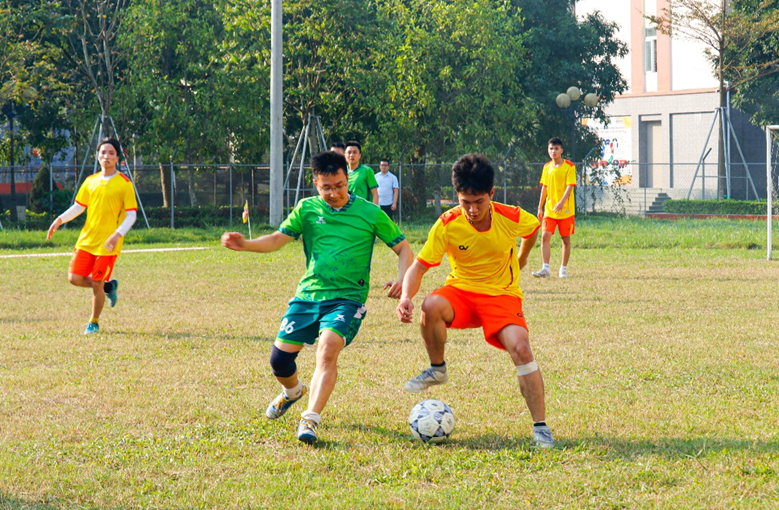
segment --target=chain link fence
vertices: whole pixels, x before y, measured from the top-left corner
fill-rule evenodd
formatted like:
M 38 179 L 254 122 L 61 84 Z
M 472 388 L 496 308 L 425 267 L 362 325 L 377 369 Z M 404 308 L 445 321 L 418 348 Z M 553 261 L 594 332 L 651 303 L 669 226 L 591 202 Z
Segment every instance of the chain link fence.
M 638 164 L 623 162 L 607 162 L 594 160 L 577 164 L 578 182 L 576 192 L 577 208 L 580 213 L 605 212 L 634 215 L 663 212 L 663 202 L 669 199 L 715 200 L 722 197 L 740 200 L 766 200 L 765 163 L 731 164 L 730 177 L 718 175 L 716 165 L 691 163 Z M 135 182 L 140 207 L 150 226 L 195 226 L 203 224 L 229 224 L 241 221 L 240 212 L 247 201 L 256 223 L 266 223 L 268 218 L 270 169 L 268 164 L 182 164 L 163 163 L 152 165 L 122 166 L 122 171 Z M 91 164 L 85 167 L 54 165 L 52 174 L 42 184 L 43 199 L 34 200 L 33 183 L 41 168 L 32 166 L 0 167 L 0 217 L 7 221 L 11 207 L 15 206 L 23 221 L 26 210 L 36 201 L 38 213 L 48 213 L 47 218 L 60 213 L 72 203 L 76 186 L 95 168 Z M 451 183 L 451 163 L 402 163 L 390 165 L 390 171 L 398 178 L 400 189 L 398 206 L 394 219 L 399 222 L 431 222 L 443 211 L 456 204 L 457 198 Z M 540 194 L 539 180 L 544 164 L 512 161 L 495 165 L 495 200 L 519 206 L 532 212 L 536 211 Z M 285 168 L 284 206 L 286 213 L 300 199 L 316 194 L 307 165 L 299 176 L 299 168 Z M 15 197 L 11 192 L 12 179 L 15 185 Z M 378 164 L 370 166 L 378 173 Z M 145 220 L 139 217 L 139 226 Z

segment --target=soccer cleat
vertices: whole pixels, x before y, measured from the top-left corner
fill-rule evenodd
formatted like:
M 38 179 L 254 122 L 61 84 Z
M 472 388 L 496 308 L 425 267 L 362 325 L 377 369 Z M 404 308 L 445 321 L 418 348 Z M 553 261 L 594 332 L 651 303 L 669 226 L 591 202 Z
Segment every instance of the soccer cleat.
M 91 322 L 87 323 L 86 328 L 84 332 L 84 335 L 94 334 L 99 333 L 99 324 L 97 323 L 96 323 Z
M 554 447 L 555 443 L 552 434 L 551 430 L 548 426 L 544 425 L 544 426 L 533 427 L 533 440 L 536 447 L 543 448 L 550 448 Z
M 448 380 L 448 376 L 446 372 L 435 371 L 432 367 L 426 369 L 419 375 L 407 381 L 405 385 L 405 390 L 414 393 L 421 392 L 435 385 L 445 384 Z
M 112 291 L 104 293 L 109 300 L 111 308 L 115 307 L 118 300 L 117 292 L 118 286 L 118 280 L 114 279 L 109 281 L 109 283 L 112 283 Z
M 535 277 L 542 278 L 548 278 L 551 276 L 549 268 L 543 268 L 531 274 Z
M 317 441 L 316 429 L 318 425 L 316 422 L 303 418 L 302 418 L 299 425 L 297 435 L 298 440 L 305 443 L 310 445 Z
M 567 272 L 567 268 L 561 266 L 559 270 L 559 275 L 558 273 L 559 278 L 567 278 L 568 276 Z
M 286 396 L 283 391 L 271 402 L 266 411 L 266 418 L 273 420 L 279 418 L 284 415 L 289 408 L 296 402 L 302 398 L 307 393 L 307 389 L 305 385 L 303 385 L 301 395 L 294 399 L 292 399 Z

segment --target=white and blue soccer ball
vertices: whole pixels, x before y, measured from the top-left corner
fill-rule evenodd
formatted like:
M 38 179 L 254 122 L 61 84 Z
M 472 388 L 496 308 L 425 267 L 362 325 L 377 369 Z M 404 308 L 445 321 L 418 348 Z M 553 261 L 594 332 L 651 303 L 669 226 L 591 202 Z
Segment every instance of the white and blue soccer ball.
M 442 401 L 434 399 L 429 399 L 416 404 L 411 411 L 409 418 L 409 424 L 414 437 L 426 443 L 439 443 L 444 441 L 449 438 L 454 429 L 455 423 L 455 417 L 450 407 Z

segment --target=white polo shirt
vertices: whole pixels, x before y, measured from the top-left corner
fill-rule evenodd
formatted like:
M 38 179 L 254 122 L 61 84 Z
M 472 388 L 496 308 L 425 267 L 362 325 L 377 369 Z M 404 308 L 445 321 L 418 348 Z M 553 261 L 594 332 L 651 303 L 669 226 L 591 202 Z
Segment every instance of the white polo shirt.
M 379 206 L 392 206 L 394 199 L 394 189 L 399 189 L 398 179 L 394 174 L 388 171 L 386 175 L 381 172 L 376 173 L 375 177 L 378 184 Z

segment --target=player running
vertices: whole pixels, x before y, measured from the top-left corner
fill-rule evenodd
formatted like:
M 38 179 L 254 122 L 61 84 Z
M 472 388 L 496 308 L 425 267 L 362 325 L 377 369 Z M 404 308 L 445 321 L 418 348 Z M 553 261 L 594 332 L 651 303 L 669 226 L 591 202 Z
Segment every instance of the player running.
M 460 158 L 452 167 L 452 181 L 460 205 L 443 214 L 435 223 L 421 252 L 405 276 L 397 314 L 402 323 L 411 323 L 414 306 L 412 300 L 419 290 L 422 278 L 429 268 L 439 265 L 446 254 L 452 269 L 444 285 L 427 296 L 422 303 L 421 332 L 432 365 L 405 384 L 406 392 L 420 392 L 432 386 L 445 383 L 448 379 L 444 353 L 448 328 L 464 329 L 482 327 L 486 341 L 492 346 L 508 351 L 515 366 L 521 391 L 534 421 L 533 440 L 538 447 L 554 446 L 553 434 L 546 424 L 543 379 L 530 347 L 527 326 L 522 310 L 522 292 L 519 286 L 520 269 L 526 265 L 528 256 L 536 241 L 540 224 L 536 217 L 520 208 L 493 202 L 494 169 L 486 158 L 477 154 L 469 154 Z M 517 237 L 523 237 L 518 253 L 516 243 Z
M 61 225 L 74 219 L 87 210 L 87 218 L 77 242 L 68 270 L 68 280 L 72 285 L 93 289 L 92 314 L 83 334 L 99 333 L 99 318 L 107 297 L 112 308 L 118 301 L 117 291 L 118 281 L 111 278 L 115 264 L 123 245 L 123 239 L 136 220 L 137 203 L 133 185 L 129 178 L 117 171 L 116 166 L 119 160 L 120 143 L 112 138 L 106 138 L 99 143 L 97 157 L 102 172 L 87 177 L 80 188 L 73 205 L 52 222 L 46 238 L 50 239 Z
M 540 182 L 542 187 L 538 210 L 538 219 L 543 222 L 542 249 L 542 259 L 543 265 L 541 269 L 532 273 L 536 278 L 550 278 L 551 239 L 558 227 L 562 243 L 562 259 L 558 274 L 559 278 L 568 278 L 567 267 L 571 251 L 570 236 L 574 234 L 575 228 L 575 194 L 573 190 L 576 185 L 576 172 L 575 165 L 570 161 L 562 159 L 563 149 L 562 141 L 555 137 L 548 141 L 548 151 L 551 161 L 544 166 Z
M 337 359 L 342 349 L 353 341 L 367 312 L 364 304 L 369 291 L 371 260 L 375 237 L 381 238 L 398 256 L 398 280 L 385 285 L 389 297 L 399 298 L 404 275 L 413 261 L 412 250 L 400 230 L 379 207 L 349 193 L 346 159 L 330 150 L 313 157 L 310 163 L 319 195 L 301 200 L 275 233 L 248 241 L 238 232 L 225 233 L 222 237 L 223 246 L 238 251 L 271 252 L 302 236 L 306 262 L 306 271 L 280 325 L 278 335 L 271 350 L 270 361 L 272 372 L 282 386 L 282 392 L 267 406 L 266 417 L 276 420 L 307 393 L 307 389 L 299 379 L 295 359 L 305 345 L 313 345 L 319 337 L 316 358 L 316 367 L 311 380 L 308 409 L 302 413 L 297 435 L 300 441 L 310 444 L 317 440 L 317 428 L 321 421 L 321 414 L 335 386 L 337 375 Z

